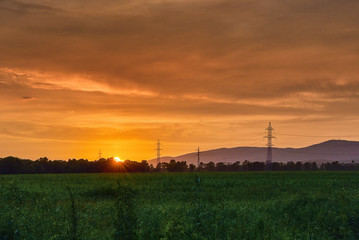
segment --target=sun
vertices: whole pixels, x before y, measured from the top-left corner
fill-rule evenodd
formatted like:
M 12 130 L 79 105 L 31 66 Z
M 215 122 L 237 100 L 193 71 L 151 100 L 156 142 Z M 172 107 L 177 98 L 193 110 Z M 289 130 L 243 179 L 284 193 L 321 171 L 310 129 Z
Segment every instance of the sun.
M 117 162 L 122 162 L 122 161 L 119 157 L 115 157 L 114 160 Z

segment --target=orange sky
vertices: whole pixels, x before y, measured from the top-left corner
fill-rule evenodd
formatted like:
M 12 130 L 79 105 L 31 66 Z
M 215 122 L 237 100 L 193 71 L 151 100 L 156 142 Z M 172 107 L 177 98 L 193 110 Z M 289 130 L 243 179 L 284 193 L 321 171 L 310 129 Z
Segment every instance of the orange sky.
M 355 0 L 274 0 L 270 1 L 250 0 L 59 0 L 50 1 L 30 0 L 24 1 L 0 0 L 0 157 L 11 155 L 26 158 L 36 159 L 43 156 L 53 159 L 86 158 L 94 160 L 100 148 L 104 157 L 118 156 L 124 159 L 138 160 L 154 158 L 157 138 L 163 142 L 164 154 L 174 156 L 194 151 L 198 145 L 204 150 L 222 147 L 249 146 L 264 146 L 264 129 L 271 120 L 278 139 L 273 143 L 278 147 L 300 147 L 334 138 L 359 140 L 359 78 L 359 1 Z

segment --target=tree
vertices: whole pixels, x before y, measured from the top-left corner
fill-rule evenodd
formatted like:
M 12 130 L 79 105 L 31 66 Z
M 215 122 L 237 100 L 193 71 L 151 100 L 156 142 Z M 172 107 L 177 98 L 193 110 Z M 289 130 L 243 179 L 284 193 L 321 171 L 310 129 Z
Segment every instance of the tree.
M 204 169 L 208 171 L 215 171 L 216 170 L 215 167 L 215 163 L 212 161 L 208 162 L 210 163 L 204 164 Z
M 190 172 L 193 172 L 195 169 L 196 168 L 194 164 L 190 164 L 189 167 Z

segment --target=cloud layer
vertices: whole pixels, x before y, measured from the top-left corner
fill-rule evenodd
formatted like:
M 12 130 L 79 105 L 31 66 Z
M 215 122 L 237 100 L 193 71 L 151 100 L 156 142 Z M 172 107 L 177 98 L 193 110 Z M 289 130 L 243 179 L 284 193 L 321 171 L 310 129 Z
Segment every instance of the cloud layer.
M 71 154 L 92 159 L 99 147 L 112 154 L 118 151 L 126 157 L 138 160 L 154 156 L 152 149 L 157 137 L 167 142 L 168 156 L 190 151 L 202 143 L 205 148 L 242 145 L 262 145 L 263 129 L 269 120 L 275 121 L 281 132 L 294 133 L 305 131 L 314 138 L 282 137 L 277 146 L 300 146 L 322 140 L 314 136 L 352 136 L 352 129 L 358 127 L 356 108 L 359 94 L 359 33 L 358 0 L 337 1 L 333 0 L 308 1 L 278 0 L 271 1 L 247 0 L 204 1 L 194 0 L 168 1 L 151 0 L 61 1 L 26 1 L 0 0 L 0 104 L 2 109 L 0 139 L 9 143 L 9 148 L 0 150 L 0 154 L 34 157 L 44 154 L 60 158 L 71 157 Z M 16 144 L 24 146 L 24 150 L 11 150 Z M 41 150 L 29 151 L 38 145 Z M 39 146 L 47 146 L 48 151 Z

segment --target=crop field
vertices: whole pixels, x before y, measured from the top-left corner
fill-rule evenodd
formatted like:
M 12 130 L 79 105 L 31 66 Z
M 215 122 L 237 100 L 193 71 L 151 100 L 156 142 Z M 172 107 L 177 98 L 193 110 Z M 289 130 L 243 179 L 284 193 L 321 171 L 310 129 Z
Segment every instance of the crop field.
M 235 173 L 174 173 L 130 174 L 67 174 L 27 175 L 0 175 L 0 239 L 32 239 L 36 240 L 79 239 L 224 239 L 359 239 L 359 172 L 326 172 L 257 172 Z

